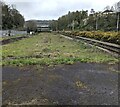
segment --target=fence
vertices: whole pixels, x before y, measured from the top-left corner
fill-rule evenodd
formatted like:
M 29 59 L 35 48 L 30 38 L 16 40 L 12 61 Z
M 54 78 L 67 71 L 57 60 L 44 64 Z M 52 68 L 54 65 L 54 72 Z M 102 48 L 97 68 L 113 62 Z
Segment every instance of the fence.
M 16 34 L 24 35 L 22 34 L 27 34 L 27 31 L 23 31 L 11 30 L 11 36 L 18 35 Z M 0 30 L 0 36 L 8 36 L 8 34 L 9 30 Z

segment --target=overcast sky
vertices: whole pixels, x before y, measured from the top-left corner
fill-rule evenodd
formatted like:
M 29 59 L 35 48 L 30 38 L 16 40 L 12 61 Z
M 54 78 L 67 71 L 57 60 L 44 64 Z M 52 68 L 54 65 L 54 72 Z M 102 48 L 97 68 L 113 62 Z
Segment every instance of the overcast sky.
M 22 15 L 24 16 L 25 20 L 35 19 L 40 20 L 46 20 L 59 19 L 57 18 L 68 13 L 68 11 L 74 11 L 79 10 L 79 11 L 83 9 L 83 10 L 87 10 L 90 11 L 92 7 L 95 11 L 102 11 L 105 7 L 109 5 L 111 6 L 115 4 L 115 3 L 119 1 L 120 0 L 2 0 L 6 2 L 4 3 L 10 4 L 14 4 L 17 10 L 19 10 Z

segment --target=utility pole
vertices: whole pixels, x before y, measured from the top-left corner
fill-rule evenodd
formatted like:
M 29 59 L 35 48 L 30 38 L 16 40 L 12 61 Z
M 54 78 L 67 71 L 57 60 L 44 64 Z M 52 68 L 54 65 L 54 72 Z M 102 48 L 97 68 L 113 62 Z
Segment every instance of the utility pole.
M 74 30 L 75 21 L 73 19 L 72 28 L 73 32 Z
M 119 23 L 120 18 L 119 13 L 118 11 L 117 20 L 117 31 L 119 31 L 119 25 L 120 21 Z
M 95 28 L 93 27 L 96 31 L 98 28 L 98 24 L 97 20 L 98 22 L 97 18 L 97 14 L 95 13 L 94 9 L 90 9 L 92 10 L 90 12 L 93 17 L 94 19 L 95 17 Z
M 55 24 L 56 26 L 56 31 L 58 31 L 58 24 L 57 20 Z
M 2 30 L 2 14 L 3 16 L 2 11 L 2 3 L 0 1 L 0 30 Z
M 116 8 L 117 19 L 117 23 L 115 24 L 117 24 L 116 28 L 117 26 L 117 31 L 119 31 L 120 27 L 119 29 L 120 25 L 120 0 L 117 4 L 116 2 L 115 8 Z
M 96 14 L 96 30 L 98 30 L 98 16 Z
M 96 22 L 95 27 L 96 25 L 96 30 L 98 30 L 98 22 L 99 18 L 98 20 L 99 16 L 100 13 L 95 13 L 95 18 Z

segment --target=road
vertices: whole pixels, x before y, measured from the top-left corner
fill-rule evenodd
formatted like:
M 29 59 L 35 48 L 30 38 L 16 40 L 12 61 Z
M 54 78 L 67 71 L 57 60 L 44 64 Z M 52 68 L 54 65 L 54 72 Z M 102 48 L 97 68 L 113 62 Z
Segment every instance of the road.
M 104 64 L 88 63 L 79 63 L 81 62 L 70 65 L 58 65 L 50 67 L 45 66 L 43 67 L 36 65 L 38 66 L 30 66 L 18 68 L 19 67 L 3 67 L 3 72 L 2 70 L 3 78 L 3 104 L 5 105 L 9 104 L 10 105 L 59 105 L 118 105 L 118 65 L 107 64 L 103 63 Z

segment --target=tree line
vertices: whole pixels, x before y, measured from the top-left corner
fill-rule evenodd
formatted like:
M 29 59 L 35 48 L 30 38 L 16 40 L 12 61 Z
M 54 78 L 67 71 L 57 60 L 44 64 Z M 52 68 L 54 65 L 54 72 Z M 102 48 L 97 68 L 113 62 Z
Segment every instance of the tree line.
M 108 6 L 105 7 L 104 11 L 97 12 L 96 13 L 94 9 L 91 9 L 90 13 L 88 13 L 88 10 L 84 10 L 78 11 L 78 10 L 75 12 L 70 12 L 69 10 L 68 14 L 62 16 L 57 19 L 59 20 L 52 20 L 52 22 L 50 26 L 51 26 L 52 30 L 87 30 L 89 31 L 94 30 L 111 31 L 120 30 L 117 28 L 120 28 L 120 1 L 118 2 L 113 6 L 112 7 Z
M 18 10 L 12 5 L 11 6 L 4 3 L 5 2 L 0 2 L 0 5 L 2 9 L 2 29 L 6 30 L 7 29 L 20 29 L 18 30 L 23 29 L 24 23 L 25 23 L 25 19 L 24 18 Z

